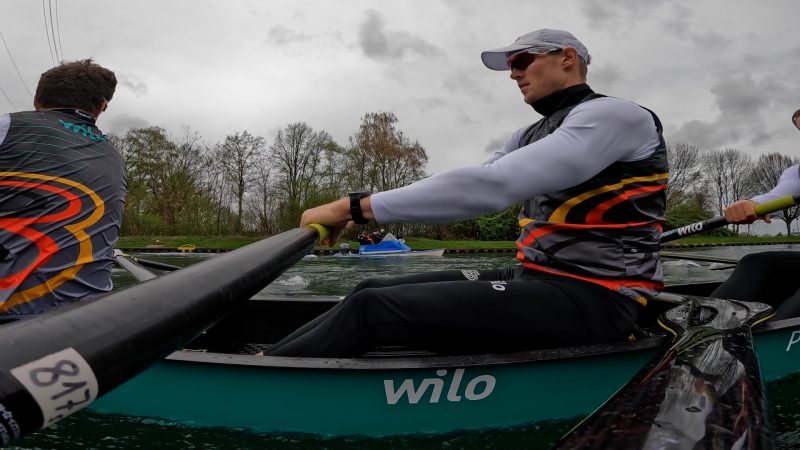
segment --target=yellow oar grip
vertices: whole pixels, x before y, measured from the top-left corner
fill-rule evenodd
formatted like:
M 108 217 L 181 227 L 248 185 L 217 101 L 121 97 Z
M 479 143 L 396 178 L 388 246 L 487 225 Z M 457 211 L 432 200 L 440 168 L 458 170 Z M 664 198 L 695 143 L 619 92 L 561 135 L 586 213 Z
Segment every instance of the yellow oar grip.
M 323 225 L 315 223 L 310 224 L 306 225 L 316 230 L 318 232 L 320 241 L 327 239 L 330 234 L 330 232 L 328 228 Z
M 768 214 L 791 207 L 797 205 L 797 196 L 790 195 L 783 197 L 756 206 L 755 211 L 757 215 L 762 216 Z

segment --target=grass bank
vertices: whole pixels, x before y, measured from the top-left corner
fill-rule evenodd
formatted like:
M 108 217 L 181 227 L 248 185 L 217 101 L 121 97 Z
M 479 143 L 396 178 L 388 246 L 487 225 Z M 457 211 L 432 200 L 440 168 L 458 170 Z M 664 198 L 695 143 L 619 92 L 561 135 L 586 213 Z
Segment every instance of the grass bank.
M 125 236 L 120 238 L 118 248 L 132 249 L 145 248 L 156 246 L 161 246 L 167 248 L 176 248 L 180 246 L 190 244 L 199 248 L 220 249 L 235 249 L 256 241 L 263 237 L 235 236 L 222 237 L 218 236 Z M 421 250 L 441 248 L 448 249 L 483 249 L 514 248 L 515 241 L 434 240 L 436 239 L 410 237 L 405 241 L 412 249 Z M 800 237 L 745 237 L 693 236 L 674 241 L 669 244 L 715 244 L 719 245 L 732 244 L 740 244 L 800 243 Z M 351 248 L 358 248 L 358 243 L 353 241 L 349 241 Z M 317 249 L 327 249 L 327 246 L 318 246 Z

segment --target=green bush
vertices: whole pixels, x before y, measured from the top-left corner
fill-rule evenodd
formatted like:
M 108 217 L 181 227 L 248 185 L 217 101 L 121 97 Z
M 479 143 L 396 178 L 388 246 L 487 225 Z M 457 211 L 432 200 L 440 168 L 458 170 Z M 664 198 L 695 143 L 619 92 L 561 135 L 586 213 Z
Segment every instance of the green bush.
M 519 235 L 519 227 L 517 218 L 519 207 L 513 206 L 497 214 L 480 216 L 476 219 L 477 229 L 476 235 L 479 240 L 492 241 L 499 241 L 516 240 Z

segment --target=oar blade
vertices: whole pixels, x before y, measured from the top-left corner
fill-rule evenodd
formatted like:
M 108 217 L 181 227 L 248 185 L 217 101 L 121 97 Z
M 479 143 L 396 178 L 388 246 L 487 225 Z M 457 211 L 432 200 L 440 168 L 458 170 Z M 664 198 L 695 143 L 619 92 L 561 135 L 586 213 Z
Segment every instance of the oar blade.
M 556 449 L 647 449 L 670 448 L 705 449 L 727 448 L 774 449 L 774 437 L 766 412 L 766 406 L 760 372 L 752 342 L 751 326 L 769 317 L 769 306 L 757 303 L 733 302 L 719 299 L 691 298 L 688 303 L 672 309 L 661 319 L 678 335 L 659 357 L 653 359 L 607 402 L 558 442 Z

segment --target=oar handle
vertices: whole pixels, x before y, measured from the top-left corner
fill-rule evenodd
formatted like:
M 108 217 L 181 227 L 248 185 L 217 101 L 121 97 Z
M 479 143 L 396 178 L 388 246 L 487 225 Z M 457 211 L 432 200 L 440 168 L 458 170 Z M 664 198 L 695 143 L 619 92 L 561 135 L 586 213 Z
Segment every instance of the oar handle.
M 721 216 L 668 231 L 662 234 L 661 239 L 661 243 L 670 242 L 684 237 L 719 228 L 728 224 L 728 220 Z M 755 211 L 757 215 L 762 216 L 794 206 L 797 206 L 800 201 L 800 194 L 782 197 L 756 206 Z
M 329 237 L 330 233 L 330 229 L 327 227 L 323 225 L 315 223 L 311 223 L 313 224 L 308 224 L 307 226 L 316 230 L 319 236 L 319 241 L 323 241 Z
M 755 211 L 758 216 L 762 216 L 798 205 L 800 202 L 800 194 L 790 195 L 755 206 Z

